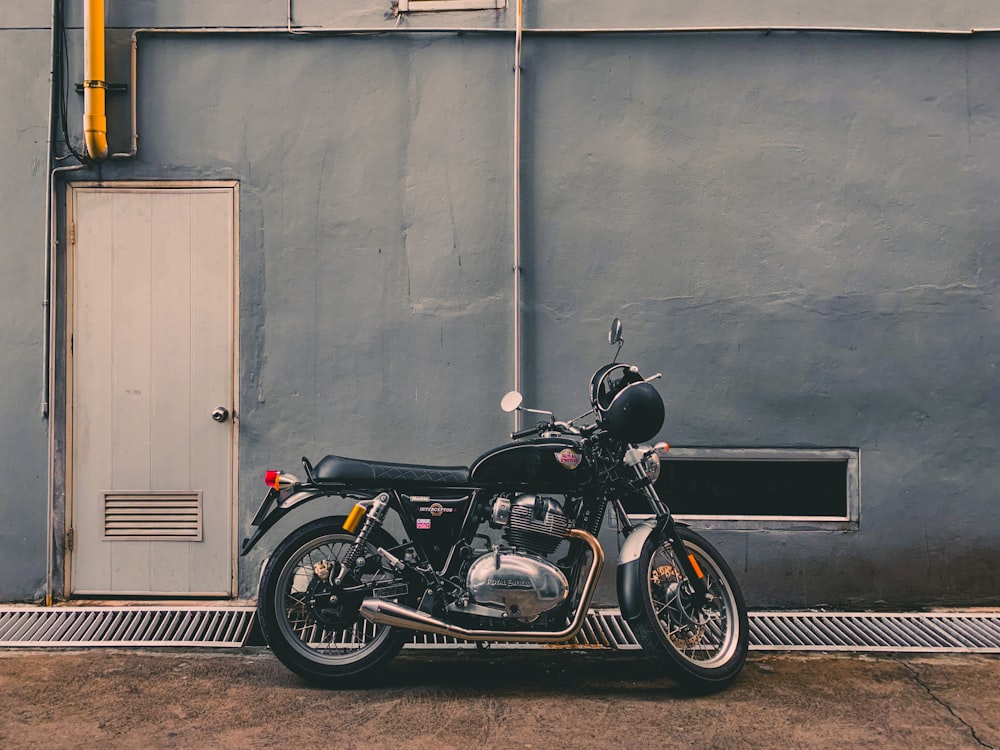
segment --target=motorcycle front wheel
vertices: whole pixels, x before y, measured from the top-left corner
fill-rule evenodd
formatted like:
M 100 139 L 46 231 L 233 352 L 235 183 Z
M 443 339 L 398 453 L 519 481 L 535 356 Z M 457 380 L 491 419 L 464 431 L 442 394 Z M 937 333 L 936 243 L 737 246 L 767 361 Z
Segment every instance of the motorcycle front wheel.
M 749 629 L 746 607 L 741 590 L 729 566 L 715 548 L 700 535 L 685 527 L 677 527 L 677 532 L 703 574 L 710 599 L 704 607 L 695 606 L 692 588 L 673 547 L 667 539 L 653 535 L 646 541 L 633 573 L 642 579 L 633 582 L 634 590 L 640 592 L 642 611 L 629 623 L 643 649 L 684 691 L 693 694 L 708 694 L 725 688 L 734 680 L 744 665 L 748 651 Z
M 265 566 L 261 579 L 257 608 L 260 626 L 266 641 L 277 658 L 292 671 L 312 683 L 325 686 L 342 685 L 347 678 L 356 679 L 388 663 L 403 646 L 407 633 L 384 625 L 376 625 L 360 617 L 358 609 L 365 594 L 350 589 L 364 583 L 368 588 L 384 583 L 384 591 L 396 590 L 401 598 L 406 598 L 405 585 L 395 581 L 391 574 L 381 569 L 375 547 L 392 548 L 398 545 L 383 529 L 375 529 L 369 538 L 369 549 L 364 553 L 369 562 L 354 577 L 353 586 L 335 587 L 335 572 L 355 539 L 343 529 L 344 517 L 331 517 L 312 522 L 296 530 L 281 542 Z

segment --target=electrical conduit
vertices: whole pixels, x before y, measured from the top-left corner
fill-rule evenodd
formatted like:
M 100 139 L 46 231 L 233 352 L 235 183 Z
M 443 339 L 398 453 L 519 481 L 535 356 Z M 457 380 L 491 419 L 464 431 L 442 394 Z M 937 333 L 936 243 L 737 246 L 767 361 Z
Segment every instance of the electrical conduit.
M 523 11 L 522 0 L 517 0 L 516 15 L 514 66 L 513 139 L 513 257 L 513 348 L 514 390 L 520 392 L 522 388 L 522 368 L 521 355 L 522 351 L 521 308 L 521 187 L 520 183 L 521 159 L 521 128 L 522 58 Z M 514 410 L 514 432 L 521 428 L 520 418 L 521 410 Z

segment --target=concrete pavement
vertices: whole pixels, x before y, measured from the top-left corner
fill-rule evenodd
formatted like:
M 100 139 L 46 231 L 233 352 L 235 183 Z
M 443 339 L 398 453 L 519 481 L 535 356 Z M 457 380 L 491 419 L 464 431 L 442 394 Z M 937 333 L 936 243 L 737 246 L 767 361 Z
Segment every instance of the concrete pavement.
M 718 748 L 1000 748 L 1000 658 L 993 656 L 893 656 L 753 654 L 739 680 L 723 694 L 700 698 L 685 698 L 668 679 L 652 673 L 639 654 L 607 651 L 407 651 L 391 664 L 375 687 L 324 691 L 306 686 L 262 648 L 233 651 L 139 651 L 100 649 L 81 651 L 0 650 L 0 745 L 6 748 L 326 748 L 518 748 L 556 750 L 563 748 Z

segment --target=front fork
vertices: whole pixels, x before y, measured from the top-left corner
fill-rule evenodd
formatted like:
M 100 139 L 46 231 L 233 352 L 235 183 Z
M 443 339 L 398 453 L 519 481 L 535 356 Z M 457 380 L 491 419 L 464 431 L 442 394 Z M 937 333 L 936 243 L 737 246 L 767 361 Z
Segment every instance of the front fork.
M 665 534 L 670 545 L 685 574 L 692 591 L 691 602 L 697 609 L 701 609 L 711 602 L 713 597 L 706 586 L 704 573 L 693 554 L 688 551 L 678 533 L 673 518 L 668 512 L 661 527 L 660 534 Z
M 644 466 L 645 451 L 633 446 L 625 453 L 624 464 L 631 469 L 634 478 L 629 487 L 645 497 L 656 515 L 657 521 L 654 533 L 656 539 L 666 538 L 679 562 L 692 591 L 692 603 L 699 609 L 708 604 L 712 597 L 706 585 L 704 573 L 693 555 L 687 549 L 677 531 L 677 527 L 668 506 L 660 499 Z

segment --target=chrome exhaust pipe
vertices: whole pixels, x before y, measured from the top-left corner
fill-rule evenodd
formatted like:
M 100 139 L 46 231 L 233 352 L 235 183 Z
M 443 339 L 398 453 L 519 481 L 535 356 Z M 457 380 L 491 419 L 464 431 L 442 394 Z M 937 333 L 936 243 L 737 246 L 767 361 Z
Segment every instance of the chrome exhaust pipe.
M 603 550 L 595 537 L 585 531 L 573 529 L 567 532 L 566 538 L 582 540 L 589 546 L 594 557 L 584 585 L 580 604 L 570 624 L 562 631 L 534 631 L 472 630 L 453 625 L 421 611 L 393 602 L 371 598 L 364 600 L 360 607 L 360 615 L 373 623 L 421 632 L 447 636 L 469 641 L 498 641 L 544 643 L 560 643 L 574 638 L 584 624 L 604 562 Z

